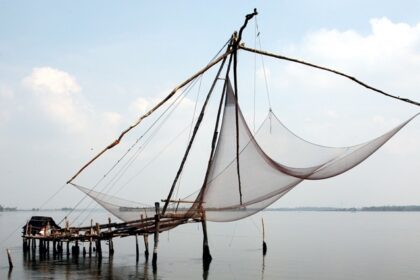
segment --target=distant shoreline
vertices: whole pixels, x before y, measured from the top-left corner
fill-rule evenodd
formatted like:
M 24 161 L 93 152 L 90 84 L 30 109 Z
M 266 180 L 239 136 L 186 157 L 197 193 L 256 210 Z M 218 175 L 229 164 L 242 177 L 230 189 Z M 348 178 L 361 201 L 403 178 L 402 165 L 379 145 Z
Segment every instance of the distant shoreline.
M 262 211 L 287 211 L 294 212 L 299 211 L 332 212 L 420 212 L 420 205 L 406 205 L 404 206 L 378 206 L 358 207 L 360 208 L 353 207 L 349 208 L 331 207 L 295 207 L 271 208 L 267 208 Z M 19 209 L 16 207 L 8 207 L 0 209 L 0 212 L 10 212 L 23 211 L 27 212 L 48 211 L 84 211 L 87 209 L 73 209 L 65 207 L 56 209 L 40 209 L 36 208 L 28 209 Z M 91 211 L 106 211 L 105 209 L 97 208 L 92 208 Z
M 408 205 L 406 206 L 372 206 L 356 208 L 354 207 L 350 208 L 328 207 L 304 207 L 282 208 L 268 208 L 264 211 L 306 211 L 339 212 L 420 212 L 420 206 L 416 205 Z

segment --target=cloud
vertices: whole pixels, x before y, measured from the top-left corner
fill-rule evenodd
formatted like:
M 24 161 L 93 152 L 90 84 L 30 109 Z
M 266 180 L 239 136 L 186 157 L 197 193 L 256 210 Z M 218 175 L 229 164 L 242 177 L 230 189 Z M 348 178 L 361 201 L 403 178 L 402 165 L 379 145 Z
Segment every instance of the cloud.
M 9 100 L 14 98 L 14 92 L 11 88 L 6 86 L 2 84 L 0 84 L 0 101 L 1 99 L 5 100 Z
M 416 112 L 415 107 L 380 95 L 333 74 L 292 63 L 270 64 L 272 89 L 279 94 L 271 96 L 276 99 L 273 103 L 280 108 L 273 108 L 285 116 L 292 116 L 290 128 L 305 126 L 305 119 L 312 119 L 312 128 L 305 130 L 311 134 L 301 136 L 307 138 L 316 135 L 318 143 L 328 145 L 350 145 L 370 139 L 387 131 Z M 413 25 L 402 23 L 395 23 L 386 18 L 370 19 L 370 32 L 363 34 L 354 30 L 318 30 L 307 34 L 302 41 L 283 48 L 280 53 L 347 73 L 371 85 L 396 95 L 416 100 L 420 86 L 420 23 Z M 401 145 L 400 150 L 408 148 Z M 355 137 L 348 137 L 353 133 Z
M 130 106 L 130 110 L 138 114 L 143 114 L 147 112 L 151 105 L 151 103 L 147 100 L 144 98 L 140 97 L 136 99 L 136 100 L 132 102 Z
M 116 126 L 120 124 L 121 122 L 122 117 L 119 113 L 113 112 L 105 112 L 103 113 L 102 114 L 102 119 L 103 119 L 106 126 Z
M 30 90 L 38 101 L 44 113 L 49 117 L 51 121 L 64 125 L 67 131 L 72 132 L 81 132 L 85 130 L 88 124 L 88 106 L 87 102 L 83 100 L 82 96 L 77 94 L 81 91 L 81 88 L 76 81 L 75 78 L 66 72 L 49 67 L 39 67 L 32 70 L 31 74 L 23 79 L 23 85 Z
M 9 122 L 12 116 L 13 106 L 15 95 L 15 94 L 12 88 L 3 84 L 0 84 L 0 124 L 4 124 Z

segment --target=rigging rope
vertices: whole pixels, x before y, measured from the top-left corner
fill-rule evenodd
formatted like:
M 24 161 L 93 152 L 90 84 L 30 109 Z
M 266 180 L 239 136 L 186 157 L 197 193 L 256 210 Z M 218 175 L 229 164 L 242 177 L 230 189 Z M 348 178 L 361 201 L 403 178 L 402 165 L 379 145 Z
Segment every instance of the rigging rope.
M 266 89 L 267 99 L 270 111 L 272 108 L 270 94 L 268 83 L 267 74 L 264 59 L 264 58 L 261 54 L 261 62 L 262 64 L 264 77 Z M 261 51 L 262 47 L 261 40 L 258 26 L 257 17 L 255 17 L 255 21 L 257 32 L 257 36 L 259 44 L 259 48 Z
M 149 115 L 153 112 L 171 97 L 180 88 L 188 84 L 188 86 L 175 100 L 159 117 L 152 125 L 130 148 L 113 166 L 94 186 L 92 189 L 93 191 L 103 180 L 120 162 L 131 150 L 140 140 L 153 126 L 179 98 L 181 96 L 186 92 L 188 93 L 191 85 L 196 83 L 198 77 L 202 77 L 203 73 L 207 71 L 211 66 L 213 66 L 222 60 L 221 57 L 225 57 L 229 54 L 225 52 L 224 56 L 218 57 L 219 55 L 231 40 L 227 40 L 220 50 L 216 54 L 209 62 L 206 67 L 200 71 L 195 75 L 179 86 L 170 93 L 162 103 L 162 101 L 147 113 L 140 118 L 137 122 L 122 133 L 116 142 L 120 140 L 127 132 L 139 124 L 141 120 Z M 69 183 L 89 165 L 107 150 L 111 148 L 117 144 L 111 144 L 84 166 L 66 183 Z M 86 194 L 76 205 L 68 214 L 69 215 L 77 208 L 88 195 Z M 59 224 L 63 222 L 64 218 L 59 222 Z M 77 218 L 80 217 L 80 213 Z
M 121 178 L 120 174 L 123 173 L 122 175 L 125 173 L 124 168 L 127 167 L 128 168 L 135 159 L 136 154 L 139 155 L 146 145 L 150 142 L 153 137 L 177 107 L 188 93 L 197 80 L 195 80 L 186 87 L 183 91 L 162 113 L 151 125 L 135 142 L 127 151 L 111 168 L 94 186 L 91 191 L 95 190 L 97 187 L 110 173 L 122 160 L 139 142 L 159 121 L 170 109 L 172 109 L 170 112 L 153 132 L 151 136 L 146 140 L 144 145 L 140 147 L 134 155 L 127 161 L 125 165 L 121 167 L 119 171 L 114 176 L 104 187 L 103 191 L 111 185 L 113 186 L 112 182 L 114 181 L 116 184 L 116 178 Z M 75 218 L 74 223 L 81 216 L 94 201 L 92 200 L 86 208 Z M 89 195 L 85 193 L 85 195 L 79 202 L 76 207 Z M 134 159 L 130 162 L 130 161 L 131 159 Z
M 167 115 L 164 120 L 161 121 L 159 125 L 145 141 L 143 145 L 139 147 L 133 156 L 131 157 L 114 177 L 114 178 L 105 185 L 102 192 L 110 192 L 112 188 L 116 187 L 116 184 L 122 177 L 128 169 L 134 162 L 151 141 L 163 125 L 186 96 L 188 95 L 189 91 L 192 87 L 185 90 L 174 102 L 173 104 L 178 101 L 178 102 Z M 121 185 L 119 189 L 113 194 L 116 194 L 129 184 L 129 182 L 136 177 L 149 165 L 161 154 L 159 151 L 158 155 L 153 158 L 149 162 L 150 164 L 146 164 L 142 169 L 125 184 Z M 165 146 L 164 150 L 171 145 L 177 138 L 183 134 L 188 126 L 186 126 L 169 144 Z M 89 204 L 85 209 L 86 210 L 95 202 L 92 199 Z M 91 209 L 87 216 L 94 210 Z M 77 220 L 81 215 L 80 215 L 74 220 Z M 87 217 L 81 222 L 83 223 L 87 218 Z M 182 98 L 178 98 L 182 96 Z
M 257 55 L 255 52 L 254 57 L 254 74 L 253 81 L 254 85 L 253 92 L 253 132 L 255 135 L 256 125 L 256 86 L 257 68 Z M 255 20 L 254 22 L 254 49 L 258 48 L 257 47 L 257 32 L 258 30 L 257 25 Z

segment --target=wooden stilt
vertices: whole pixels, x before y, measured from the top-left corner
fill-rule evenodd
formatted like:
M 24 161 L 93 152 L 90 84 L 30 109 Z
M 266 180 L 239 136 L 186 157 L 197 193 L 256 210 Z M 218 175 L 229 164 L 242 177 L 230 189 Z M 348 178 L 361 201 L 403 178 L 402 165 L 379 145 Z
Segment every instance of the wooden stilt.
M 27 245 L 26 243 L 27 247 L 26 250 L 29 254 L 30 251 L 31 245 L 31 239 L 27 239 Z
M 265 240 L 265 232 L 264 221 L 262 217 L 262 225 L 263 241 L 262 247 L 263 251 L 263 255 L 265 256 L 267 252 L 267 246 Z
M 148 235 L 147 233 L 143 235 L 145 247 L 144 255 L 145 255 L 146 262 L 148 261 L 149 253 L 149 246 L 148 239 Z
M 114 251 L 113 245 L 112 234 L 108 241 L 109 250 L 109 254 L 110 258 L 112 255 L 113 257 Z M 108 217 L 108 232 L 111 232 L 111 219 L 112 218 Z
M 102 260 L 102 250 L 101 246 L 100 231 L 100 227 L 99 223 L 96 223 L 96 233 L 98 238 L 96 240 L 96 253 L 100 260 L 101 258 Z
M 138 263 L 139 259 L 139 251 L 138 238 L 138 234 L 135 235 L 136 249 L 136 263 Z
M 39 246 L 38 251 L 39 249 L 39 255 L 41 259 L 43 255 L 43 240 L 40 239 L 39 242 Z
M 13 268 L 13 264 L 11 256 L 10 251 L 9 249 L 6 249 L 7 255 L 8 257 L 9 269 L 12 269 Z
M 56 240 L 53 240 L 53 258 L 55 258 L 57 254 Z
M 67 257 L 70 256 L 70 241 L 68 240 L 66 245 Z
M 146 233 L 144 234 L 143 234 L 145 249 L 144 253 L 146 262 L 148 261 L 149 253 L 148 235 L 147 233 Z M 143 224 L 143 214 L 141 214 L 141 221 Z
M 203 262 L 207 263 L 211 262 L 212 258 L 209 247 L 208 242 L 207 230 L 205 214 L 203 214 L 202 224 L 203 234 Z
M 83 247 L 83 258 L 87 257 L 86 256 L 86 249 L 84 245 Z
M 98 239 L 96 241 L 96 252 L 99 259 L 102 259 L 102 254 L 101 241 L 102 240 Z
M 22 245 L 23 253 L 26 254 L 27 250 L 27 242 L 26 238 L 22 238 L 24 239 L 21 241 L 23 241 Z
M 90 233 L 89 244 L 89 258 L 91 258 L 92 254 L 92 241 L 93 227 L 92 229 L 93 223 L 93 219 L 91 219 Z
M 155 218 L 155 224 L 154 241 L 154 245 L 152 261 L 152 265 L 155 270 L 157 266 L 157 253 L 159 238 L 159 229 L 160 211 L 160 206 L 159 202 L 155 202 L 155 213 L 156 211 Z

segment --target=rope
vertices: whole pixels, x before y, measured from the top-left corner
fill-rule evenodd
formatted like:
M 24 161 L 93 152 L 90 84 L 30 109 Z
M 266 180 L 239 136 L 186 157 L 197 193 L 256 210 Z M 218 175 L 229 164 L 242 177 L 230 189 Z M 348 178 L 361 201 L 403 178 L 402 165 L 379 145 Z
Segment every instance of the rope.
M 146 140 L 144 145 L 140 147 L 137 151 L 126 163 L 103 188 L 103 192 L 105 192 L 107 188 L 115 186 L 116 183 L 121 177 L 128 169 L 144 148 L 150 142 L 153 137 L 170 116 L 185 97 L 189 92 L 193 85 L 195 84 L 196 80 L 194 82 L 189 84 L 185 90 L 179 95 L 177 97 L 162 113 L 152 124 L 135 142 L 127 151 L 113 166 L 94 186 L 91 190 L 93 191 L 109 174 L 121 161 L 139 142 L 158 122 L 170 109 L 172 109 L 168 115 L 165 118 L 153 132 L 151 136 Z M 74 222 L 81 217 L 82 214 L 94 203 L 93 199 L 88 205 L 73 221 Z M 81 199 L 80 203 L 89 195 L 85 193 L 85 196 Z
M 255 135 L 256 127 L 256 86 L 257 68 L 257 55 L 255 52 L 254 57 L 254 77 L 253 84 L 254 82 L 253 97 L 253 132 Z M 256 21 L 254 21 L 254 47 L 256 50 L 257 42 L 258 30 L 257 26 Z
M 117 173 L 112 180 L 103 188 L 102 192 L 110 192 L 112 188 L 116 186 L 116 184 L 122 177 L 128 169 L 134 162 L 145 148 L 151 141 L 163 125 L 182 101 L 188 94 L 189 90 L 186 90 L 186 94 L 182 93 L 182 97 L 176 105 L 172 110 L 152 133 L 145 141 L 142 147 L 141 145 L 135 153 L 120 170 L 118 174 Z M 120 187 L 114 194 L 115 195 L 125 187 L 127 186 L 129 182 L 140 174 L 148 166 L 157 159 L 160 155 L 162 151 L 157 154 L 158 155 L 153 158 L 136 175 L 132 177 L 129 181 L 122 185 Z M 169 144 L 165 146 L 164 150 L 171 145 L 179 136 L 183 134 L 188 126 L 186 126 Z M 94 203 L 94 199 L 88 205 L 83 212 Z M 88 213 L 87 217 L 88 216 L 95 209 L 91 209 Z M 79 218 L 82 214 L 80 214 L 76 217 L 75 222 Z M 86 217 L 82 220 L 81 224 L 88 218 Z M 174 101 L 178 101 L 178 98 Z
M 182 94 L 177 97 L 177 98 L 167 109 L 164 113 L 159 116 L 159 117 L 152 125 L 132 146 L 123 156 L 123 157 L 114 164 L 111 168 L 95 185 L 92 189 L 93 191 L 99 184 L 99 183 L 103 181 L 103 180 L 119 163 L 131 150 L 138 142 L 153 126 L 163 115 L 175 102 Z M 213 58 L 210 61 L 207 65 L 208 66 L 209 66 L 215 62 L 215 60 L 219 59 L 218 56 L 220 54 L 230 41 L 231 40 L 227 40 L 226 42 Z M 73 211 L 73 210 L 77 208 L 87 196 L 86 194 L 75 206 L 68 214 L 69 216 Z M 192 86 L 191 85 L 191 81 L 195 82 L 197 77 L 202 76 L 202 74 L 187 82 L 189 83 L 188 87 Z M 84 166 L 70 181 L 76 177 L 86 166 Z M 129 130 L 125 131 L 121 135 L 119 139 L 125 134 Z M 64 221 L 64 217 L 60 222 L 59 224 Z M 135 126 L 132 126 L 128 129 L 130 129 Z
M 270 93 L 269 89 L 267 76 L 266 71 L 266 69 L 264 61 L 264 58 L 261 54 L 261 62 L 262 64 L 264 77 L 266 89 L 267 99 L 270 111 L 272 107 L 271 102 Z M 259 44 L 259 49 L 261 50 L 262 48 L 261 39 L 259 35 L 260 35 L 259 29 L 258 26 L 257 17 L 255 17 L 255 21 L 257 32 L 257 36 Z

